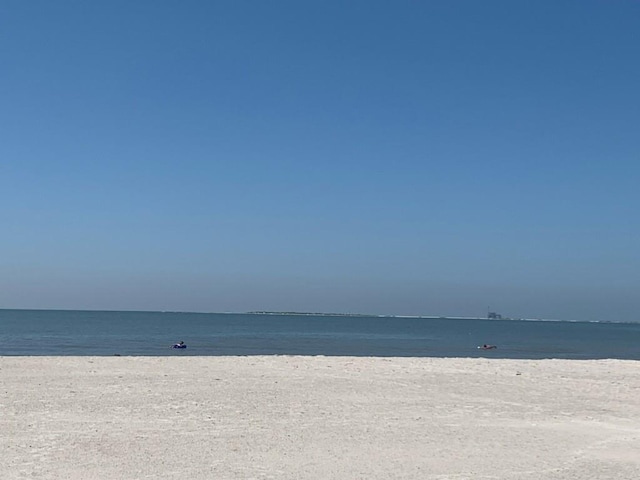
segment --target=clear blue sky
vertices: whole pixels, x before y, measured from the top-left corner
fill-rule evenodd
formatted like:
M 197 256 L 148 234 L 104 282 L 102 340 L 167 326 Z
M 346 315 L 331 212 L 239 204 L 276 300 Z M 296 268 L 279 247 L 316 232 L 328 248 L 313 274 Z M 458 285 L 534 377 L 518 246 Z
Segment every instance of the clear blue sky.
M 488 307 L 513 317 L 640 321 L 640 3 L 636 1 L 239 1 L 4 1 L 0 5 L 0 307 L 212 311 L 290 310 L 386 314 L 485 315 Z

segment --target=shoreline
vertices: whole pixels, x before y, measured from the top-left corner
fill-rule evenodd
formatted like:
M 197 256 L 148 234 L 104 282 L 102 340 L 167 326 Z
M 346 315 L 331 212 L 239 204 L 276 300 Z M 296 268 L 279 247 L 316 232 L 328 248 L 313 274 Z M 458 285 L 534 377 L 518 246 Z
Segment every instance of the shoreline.
M 390 478 L 463 479 L 603 479 L 630 480 L 640 478 L 640 379 L 637 360 L 517 360 L 478 358 L 274 356 L 51 357 L 0 356 L 0 445 L 3 455 L 0 462 L 5 478 L 123 478 L 260 479 L 386 479 Z

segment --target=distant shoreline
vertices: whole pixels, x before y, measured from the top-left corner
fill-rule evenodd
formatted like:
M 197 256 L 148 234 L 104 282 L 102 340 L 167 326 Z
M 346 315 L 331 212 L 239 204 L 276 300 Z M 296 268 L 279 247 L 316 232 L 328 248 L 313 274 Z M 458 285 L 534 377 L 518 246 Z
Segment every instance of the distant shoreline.
M 153 310 L 89 309 L 54 308 L 0 308 L 0 312 L 18 311 L 23 312 L 97 312 L 152 314 L 173 314 L 196 315 L 258 315 L 281 316 L 304 316 L 337 317 L 388 318 L 411 318 L 418 319 L 473 320 L 510 321 L 543 322 L 593 323 L 609 323 L 634 324 L 640 321 L 626 320 L 590 320 L 568 319 L 534 318 L 520 318 L 503 316 L 499 318 L 487 318 L 487 316 L 462 316 L 440 315 L 412 315 L 390 314 L 345 313 L 325 312 L 283 311 L 208 311 Z

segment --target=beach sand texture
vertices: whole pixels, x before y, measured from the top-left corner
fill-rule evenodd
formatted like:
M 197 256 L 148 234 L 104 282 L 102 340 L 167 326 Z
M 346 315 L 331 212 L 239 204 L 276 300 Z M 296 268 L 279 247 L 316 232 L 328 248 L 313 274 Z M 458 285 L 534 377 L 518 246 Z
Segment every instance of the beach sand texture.
M 640 362 L 610 360 L 590 361 L 258 356 L 254 357 L 0 357 L 0 470 L 4 479 L 384 479 L 635 480 L 640 479 Z

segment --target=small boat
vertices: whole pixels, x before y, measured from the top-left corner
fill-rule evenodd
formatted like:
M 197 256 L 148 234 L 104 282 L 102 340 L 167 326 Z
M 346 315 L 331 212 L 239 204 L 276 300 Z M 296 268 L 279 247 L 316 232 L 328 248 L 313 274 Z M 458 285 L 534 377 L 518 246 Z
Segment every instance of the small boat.
M 491 345 L 485 344 L 481 346 L 476 347 L 479 349 L 486 350 L 498 349 L 496 345 Z
M 173 345 L 172 348 L 175 349 L 186 349 L 187 347 L 187 346 L 184 342 L 180 341 L 180 342 Z

